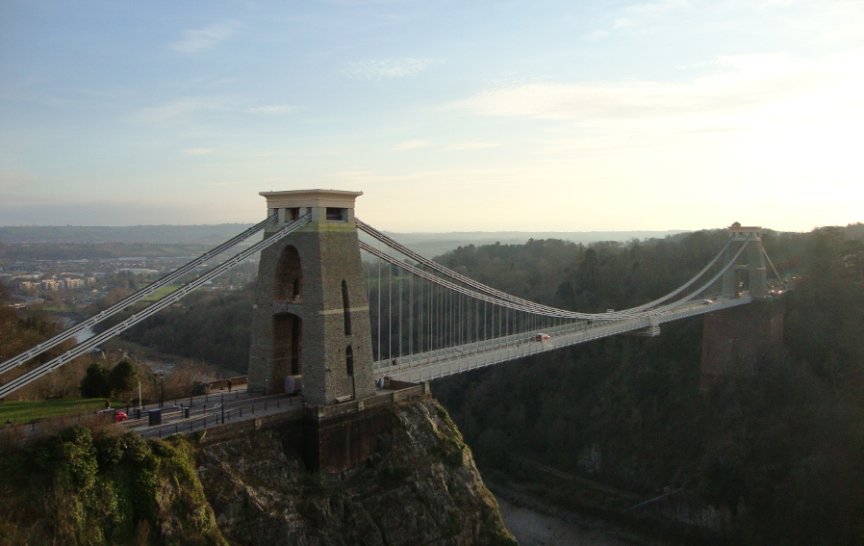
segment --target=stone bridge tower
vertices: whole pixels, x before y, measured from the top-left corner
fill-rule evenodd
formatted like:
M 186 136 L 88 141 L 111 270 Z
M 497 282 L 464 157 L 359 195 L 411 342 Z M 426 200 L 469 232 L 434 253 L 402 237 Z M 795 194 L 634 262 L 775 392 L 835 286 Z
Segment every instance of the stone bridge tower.
M 726 252 L 725 261 L 730 261 L 740 249 L 742 244 L 748 244 L 739 260 L 739 265 L 742 260 L 747 264 L 733 266 L 723 275 L 721 292 L 724 297 L 731 298 L 737 297 L 740 288 L 745 285 L 751 296 L 755 298 L 763 298 L 767 296 L 767 281 L 766 264 L 761 237 L 762 229 L 758 227 L 750 227 L 742 226 L 736 222 L 729 227 L 730 235 L 735 242 L 740 243 L 731 245 Z
M 766 261 L 761 239 L 762 229 L 758 227 L 745 227 L 736 222 L 729 227 L 730 235 L 735 243 L 727 249 L 725 260 L 731 260 L 738 252 L 743 244 L 747 244 L 737 263 L 722 276 L 721 295 L 727 298 L 739 297 L 739 292 L 746 290 L 754 301 L 749 305 L 720 310 L 704 315 L 701 368 L 701 389 L 707 392 L 724 378 L 735 377 L 745 377 L 755 375 L 763 362 L 780 358 L 784 345 L 785 300 L 768 292 L 767 284 Z
M 285 392 L 286 387 L 302 376 L 303 394 L 309 405 L 322 405 L 370 396 L 375 392 L 372 364 L 371 338 L 367 290 L 360 255 L 354 212 L 355 199 L 363 192 L 327 190 L 299 190 L 259 193 L 267 199 L 268 214 L 277 214 L 278 221 L 265 230 L 265 238 L 308 213 L 311 217 L 310 223 L 261 252 L 253 318 L 249 370 L 249 391 L 269 394 Z

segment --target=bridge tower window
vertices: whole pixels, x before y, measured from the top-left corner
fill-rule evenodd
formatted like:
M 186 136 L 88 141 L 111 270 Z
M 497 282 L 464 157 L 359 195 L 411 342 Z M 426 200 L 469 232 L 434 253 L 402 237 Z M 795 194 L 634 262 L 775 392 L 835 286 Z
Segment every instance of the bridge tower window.
M 326 219 L 330 221 L 348 221 L 348 209 L 344 208 L 326 207 Z
M 351 318 L 349 298 L 348 289 L 346 280 L 342 280 L 341 285 L 343 305 L 344 329 L 345 335 L 351 335 L 352 331 L 351 324 Z
M 354 363 L 353 350 L 350 344 L 346 348 L 346 372 L 348 376 L 353 377 L 354 373 Z

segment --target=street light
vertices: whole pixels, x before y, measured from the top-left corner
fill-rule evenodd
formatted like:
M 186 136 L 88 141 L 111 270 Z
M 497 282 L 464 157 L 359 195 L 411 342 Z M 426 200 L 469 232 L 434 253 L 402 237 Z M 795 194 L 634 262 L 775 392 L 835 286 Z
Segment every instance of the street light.
M 160 372 L 156 375 L 158 375 L 160 382 L 160 395 L 159 404 L 160 410 L 163 406 L 164 402 L 164 373 Z

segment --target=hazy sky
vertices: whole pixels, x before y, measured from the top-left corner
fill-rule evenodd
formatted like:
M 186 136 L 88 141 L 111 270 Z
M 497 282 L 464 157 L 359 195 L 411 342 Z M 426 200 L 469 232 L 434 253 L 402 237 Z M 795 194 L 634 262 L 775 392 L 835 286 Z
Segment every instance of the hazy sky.
M 734 221 L 802 232 L 816 226 L 864 221 L 864 1 L 754 0 L 559 1 L 385 0 L 166 2 L 0 0 L 0 225 L 67 224 L 87 225 L 254 222 L 266 214 L 260 191 L 318 188 L 361 190 L 357 215 L 378 228 L 397 231 L 698 229 L 727 226 Z

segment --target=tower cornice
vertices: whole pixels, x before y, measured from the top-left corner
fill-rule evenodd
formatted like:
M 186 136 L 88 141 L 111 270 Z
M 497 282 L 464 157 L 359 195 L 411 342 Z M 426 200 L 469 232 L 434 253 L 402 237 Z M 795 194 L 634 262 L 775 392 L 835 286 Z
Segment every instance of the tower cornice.
M 315 208 L 329 207 L 353 209 L 357 197 L 362 196 L 363 192 L 353 191 L 317 189 L 259 192 L 267 201 L 268 209 L 281 208 L 296 208 L 300 207 Z

